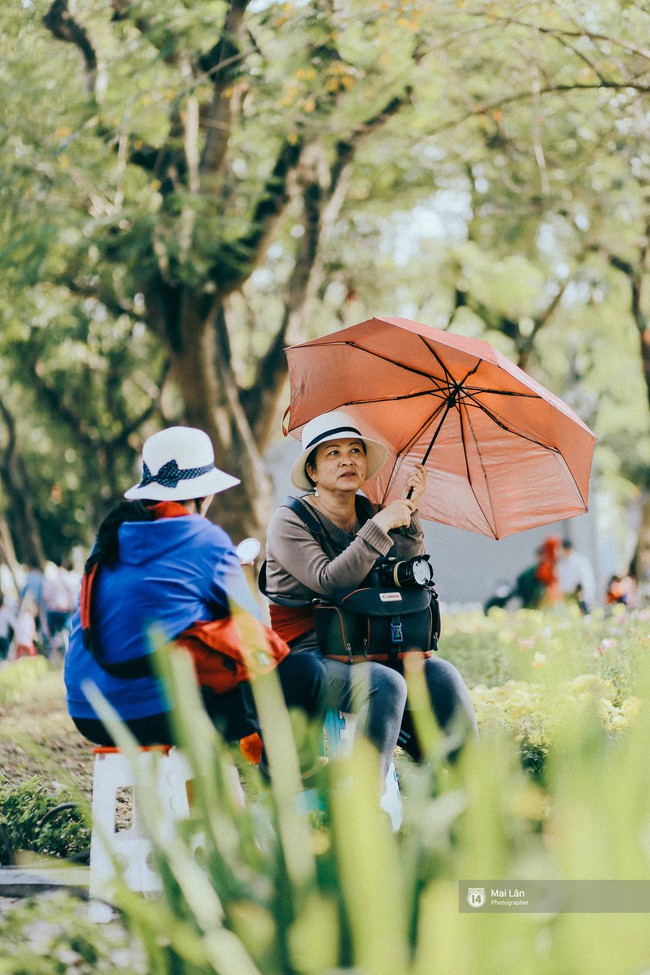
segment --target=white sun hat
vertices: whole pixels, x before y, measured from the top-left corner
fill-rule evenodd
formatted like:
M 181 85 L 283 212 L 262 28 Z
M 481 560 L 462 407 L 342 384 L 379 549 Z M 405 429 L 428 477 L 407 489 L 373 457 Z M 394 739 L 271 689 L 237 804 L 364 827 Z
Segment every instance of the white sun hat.
M 215 467 L 213 446 L 207 434 L 201 430 L 189 427 L 174 426 L 154 434 L 144 442 L 142 454 L 142 481 L 126 491 L 124 496 L 131 500 L 139 499 L 181 501 L 201 498 L 221 492 L 240 483 L 240 480 Z
M 370 480 L 380 469 L 388 458 L 388 448 L 379 441 L 367 437 L 360 431 L 350 415 L 342 411 L 332 411 L 316 417 L 304 425 L 301 433 L 302 451 L 293 465 L 291 472 L 291 481 L 297 488 L 308 491 L 313 490 L 313 485 L 307 477 L 305 468 L 308 457 L 319 445 L 333 440 L 346 439 L 359 439 L 365 444 L 367 463 L 366 479 Z

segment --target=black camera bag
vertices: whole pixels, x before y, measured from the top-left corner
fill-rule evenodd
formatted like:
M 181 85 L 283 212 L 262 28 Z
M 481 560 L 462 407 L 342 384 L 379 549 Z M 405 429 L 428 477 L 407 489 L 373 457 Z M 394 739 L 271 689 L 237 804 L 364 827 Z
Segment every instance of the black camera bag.
M 338 600 L 319 600 L 314 603 L 314 617 L 319 648 L 324 656 L 351 664 L 368 660 L 391 662 L 402 658 L 406 653 L 416 651 L 430 657 L 432 649 L 436 649 L 439 626 L 437 599 L 429 588 L 403 589 L 398 590 L 369 587 L 352 591 Z
M 337 599 L 318 599 L 313 603 L 316 634 L 320 651 L 324 656 L 351 664 L 371 660 L 386 663 L 401 659 L 406 653 L 416 651 L 428 657 L 438 649 L 441 621 L 438 597 L 434 587 L 400 588 L 385 588 L 374 586 L 366 586 L 352 591 Z M 309 531 L 317 538 L 322 529 L 319 520 L 296 498 L 288 496 L 283 503 L 302 519 Z M 259 572 L 259 588 L 265 595 L 270 596 L 266 584 L 266 562 Z M 357 497 L 357 503 L 366 502 L 365 498 Z

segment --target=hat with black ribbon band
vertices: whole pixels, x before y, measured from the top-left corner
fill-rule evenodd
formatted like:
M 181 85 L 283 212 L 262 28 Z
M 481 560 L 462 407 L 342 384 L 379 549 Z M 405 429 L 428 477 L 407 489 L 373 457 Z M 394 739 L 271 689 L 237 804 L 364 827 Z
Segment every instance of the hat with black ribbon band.
M 350 415 L 342 411 L 332 411 L 316 417 L 304 425 L 301 436 L 302 444 L 302 452 L 294 463 L 291 472 L 291 481 L 296 487 L 308 491 L 313 490 L 313 485 L 307 476 L 305 466 L 310 455 L 319 445 L 338 439 L 357 439 L 363 443 L 367 461 L 366 479 L 369 480 L 375 476 L 388 458 L 388 449 L 383 443 L 367 436 L 361 432 Z
M 145 487 L 152 483 L 157 483 L 165 487 L 176 488 L 179 481 L 192 479 L 206 474 L 215 469 L 215 465 L 211 464 L 199 467 L 184 469 L 179 468 L 176 460 L 172 459 L 161 467 L 157 473 L 152 475 L 146 463 L 143 463 L 143 473 L 142 480 L 139 487 Z
M 212 443 L 206 433 L 196 428 L 176 426 L 157 432 L 144 443 L 142 454 L 142 475 L 140 483 L 125 492 L 125 497 L 130 500 L 183 501 L 200 498 L 219 493 L 240 483 L 239 479 L 215 467 Z

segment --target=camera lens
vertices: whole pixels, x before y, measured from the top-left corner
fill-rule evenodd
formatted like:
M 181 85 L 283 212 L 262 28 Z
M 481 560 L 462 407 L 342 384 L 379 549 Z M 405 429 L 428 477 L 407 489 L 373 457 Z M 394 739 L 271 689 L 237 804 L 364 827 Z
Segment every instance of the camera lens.
M 392 567 L 392 580 L 394 585 L 398 587 L 402 587 L 410 585 L 419 586 L 426 586 L 432 583 L 433 579 L 433 571 L 427 557 L 421 557 L 417 556 L 410 559 L 394 563 Z
M 426 586 L 433 584 L 433 569 L 427 557 L 419 557 L 412 560 L 412 576 L 414 583 L 420 586 Z

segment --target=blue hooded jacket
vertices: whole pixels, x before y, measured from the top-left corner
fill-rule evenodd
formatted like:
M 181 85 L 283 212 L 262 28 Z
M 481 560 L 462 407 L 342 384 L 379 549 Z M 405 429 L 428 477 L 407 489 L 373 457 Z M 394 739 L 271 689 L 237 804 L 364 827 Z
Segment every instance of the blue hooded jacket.
M 94 616 L 97 640 L 103 657 L 110 663 L 122 663 L 152 651 L 149 635 L 153 628 L 171 640 L 195 622 L 217 618 L 228 613 L 232 602 L 259 618 L 259 612 L 230 539 L 223 530 L 198 514 L 141 522 L 124 522 L 118 530 L 120 560 L 115 566 L 100 568 L 94 594 Z M 81 687 L 87 681 L 94 683 L 125 721 L 147 717 L 170 710 L 160 682 L 156 677 L 116 678 L 103 671 L 83 642 L 80 615 L 77 611 L 73 620 L 64 670 L 68 710 L 74 718 L 97 718 Z

